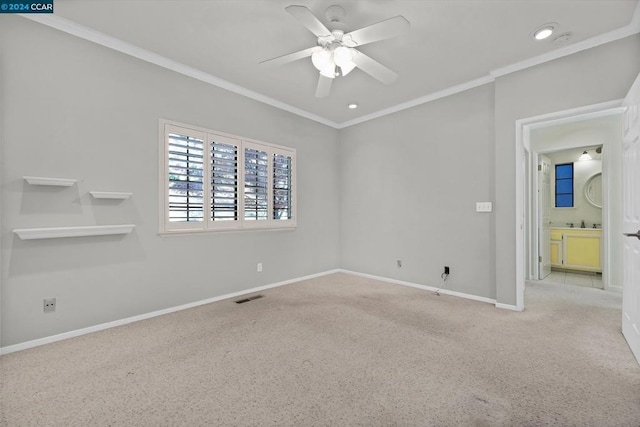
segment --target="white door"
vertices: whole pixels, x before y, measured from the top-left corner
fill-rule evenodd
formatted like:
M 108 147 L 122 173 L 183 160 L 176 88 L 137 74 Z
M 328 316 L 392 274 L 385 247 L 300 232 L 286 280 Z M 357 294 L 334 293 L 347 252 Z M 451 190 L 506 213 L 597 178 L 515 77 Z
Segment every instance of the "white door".
M 626 108 L 624 117 L 623 150 L 623 228 L 625 235 L 623 249 L 623 301 L 622 332 L 636 358 L 640 363 L 640 119 L 639 115 L 640 105 L 640 74 L 623 102 Z
M 550 230 L 551 194 L 551 183 L 550 185 L 551 175 L 550 171 L 551 165 L 551 160 L 546 156 L 540 154 L 538 168 L 538 206 L 539 210 L 538 219 L 538 240 L 539 262 L 538 279 L 542 280 L 551 273 L 551 258 L 550 254 L 551 248 Z

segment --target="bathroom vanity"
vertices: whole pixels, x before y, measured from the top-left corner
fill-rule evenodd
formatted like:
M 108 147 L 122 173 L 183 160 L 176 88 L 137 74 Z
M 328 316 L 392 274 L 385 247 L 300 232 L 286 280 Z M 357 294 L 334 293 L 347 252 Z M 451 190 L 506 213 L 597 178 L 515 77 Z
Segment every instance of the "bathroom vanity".
M 602 229 L 584 228 L 552 227 L 550 231 L 551 233 L 551 265 L 558 268 L 590 272 L 602 273 Z

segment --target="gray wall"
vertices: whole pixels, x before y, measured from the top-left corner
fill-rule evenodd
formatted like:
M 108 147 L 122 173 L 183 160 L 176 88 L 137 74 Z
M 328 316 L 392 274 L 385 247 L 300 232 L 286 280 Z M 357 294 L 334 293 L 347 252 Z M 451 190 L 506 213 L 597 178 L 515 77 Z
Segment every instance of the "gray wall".
M 429 285 L 438 285 L 443 265 L 453 268 L 447 288 L 515 305 L 515 120 L 624 97 L 640 69 L 640 35 L 631 37 L 496 79 L 494 83 L 338 131 L 16 17 L 2 16 L 0 20 L 2 117 L 0 132 L 2 247 L 1 285 L 2 347 L 13 344 L 338 267 Z M 161 117 L 297 148 L 299 213 L 298 230 L 158 237 L 158 121 Z M 116 237 L 20 241 L 12 232 L 14 228 L 121 223 L 136 223 L 134 234 Z M 78 186 L 62 189 L 27 186 L 21 178 L 25 175 L 79 178 Z M 98 202 L 87 196 L 90 190 L 134 192 L 132 199 L 119 203 Z M 57 297 L 58 307 L 56 314 L 42 314 L 42 298 Z M 494 201 L 494 213 L 475 213 L 475 201 Z M 255 273 L 256 262 L 264 262 L 264 273 Z M 403 268 L 395 267 L 397 258 L 403 261 Z
M 337 131 L 333 129 L 197 81 L 15 16 L 0 18 L 3 120 L 2 127 L 2 346 L 9 345 L 262 285 L 339 268 L 338 243 L 339 218 L 338 198 Z M 158 236 L 158 118 L 164 118 L 297 148 L 298 228 L 294 231 L 260 231 L 162 237 Z M 136 223 L 133 235 L 22 241 L 11 231 L 17 228 L 111 224 Z M 26 185 L 23 175 L 78 178 L 78 185 L 65 189 Z M 121 202 L 92 200 L 90 190 L 133 192 L 132 198 Z M 57 297 L 57 312 L 43 315 L 42 298 Z M 256 262 L 264 263 L 264 272 L 256 273 Z
M 496 300 L 501 303 L 512 305 L 516 304 L 515 237 L 515 124 L 516 120 L 613 100 L 624 97 L 640 71 L 640 35 L 635 35 L 499 78 L 495 81 L 495 152 L 496 250 L 495 254 L 496 270 Z
M 443 265 L 452 267 L 448 289 L 495 299 L 501 304 L 516 305 L 515 236 L 515 120 L 623 98 L 640 70 L 640 36 L 636 35 L 528 69 L 497 78 L 494 83 L 342 130 L 340 137 L 342 183 L 340 248 L 342 268 L 428 285 L 438 285 Z M 494 201 L 494 213 L 475 213 L 475 201 Z M 403 268 L 396 267 L 396 259 L 403 259 Z
M 493 85 L 489 84 L 433 102 L 345 129 L 341 133 L 341 259 L 343 268 L 437 287 L 445 264 L 452 269 L 447 289 L 494 299 L 494 244 L 493 213 L 475 213 L 476 201 L 493 201 Z M 396 266 L 396 259 L 404 261 L 401 269 Z

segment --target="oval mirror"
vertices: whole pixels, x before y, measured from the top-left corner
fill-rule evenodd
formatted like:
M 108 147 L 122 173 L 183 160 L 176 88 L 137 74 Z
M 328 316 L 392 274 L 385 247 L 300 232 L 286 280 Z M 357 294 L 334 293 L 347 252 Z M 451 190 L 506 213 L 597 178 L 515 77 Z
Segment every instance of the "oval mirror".
M 593 206 L 598 208 L 602 208 L 602 173 L 598 172 L 587 179 L 585 184 L 584 191 L 585 197 L 589 203 Z

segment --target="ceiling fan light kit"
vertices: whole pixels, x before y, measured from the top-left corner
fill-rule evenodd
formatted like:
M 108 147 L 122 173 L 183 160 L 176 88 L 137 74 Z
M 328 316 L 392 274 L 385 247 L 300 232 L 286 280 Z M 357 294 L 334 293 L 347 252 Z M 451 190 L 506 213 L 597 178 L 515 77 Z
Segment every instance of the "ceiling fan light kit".
M 330 45 L 324 46 L 322 50 L 317 51 L 312 54 L 312 62 L 315 68 L 319 71 L 321 75 L 331 78 L 334 78 L 339 74 L 335 72 L 336 67 L 340 67 L 342 76 L 345 76 L 357 66 L 353 61 L 354 54 L 358 52 L 357 51 L 335 43 L 331 43 Z
M 336 65 L 342 67 L 353 63 L 352 60 L 353 55 L 352 50 L 344 46 L 340 46 L 335 49 L 334 54 L 334 61 Z
M 340 75 L 347 76 L 353 69 L 358 68 L 385 84 L 391 84 L 396 80 L 397 74 L 383 65 L 359 51 L 355 47 L 398 36 L 408 29 L 410 24 L 403 16 L 397 16 L 386 20 L 345 34 L 342 21 L 344 10 L 341 6 L 335 5 L 329 7 L 325 15 L 334 29 L 330 30 L 304 6 L 291 5 L 284 9 L 297 19 L 310 31 L 318 37 L 317 46 L 261 62 L 261 65 L 279 65 L 311 56 L 311 62 L 320 74 L 316 90 L 316 97 L 324 97 L 329 94 L 332 81 Z M 341 73 L 336 73 L 339 67 Z
M 312 56 L 312 63 L 316 69 L 320 71 L 320 73 L 326 75 L 335 73 L 335 64 L 333 60 L 333 52 L 326 50 L 321 50 L 313 53 Z
M 350 61 L 350 62 L 344 65 L 341 65 L 340 67 L 342 74 L 342 76 L 346 76 L 348 74 L 354 69 L 356 68 L 356 64 L 352 61 Z

